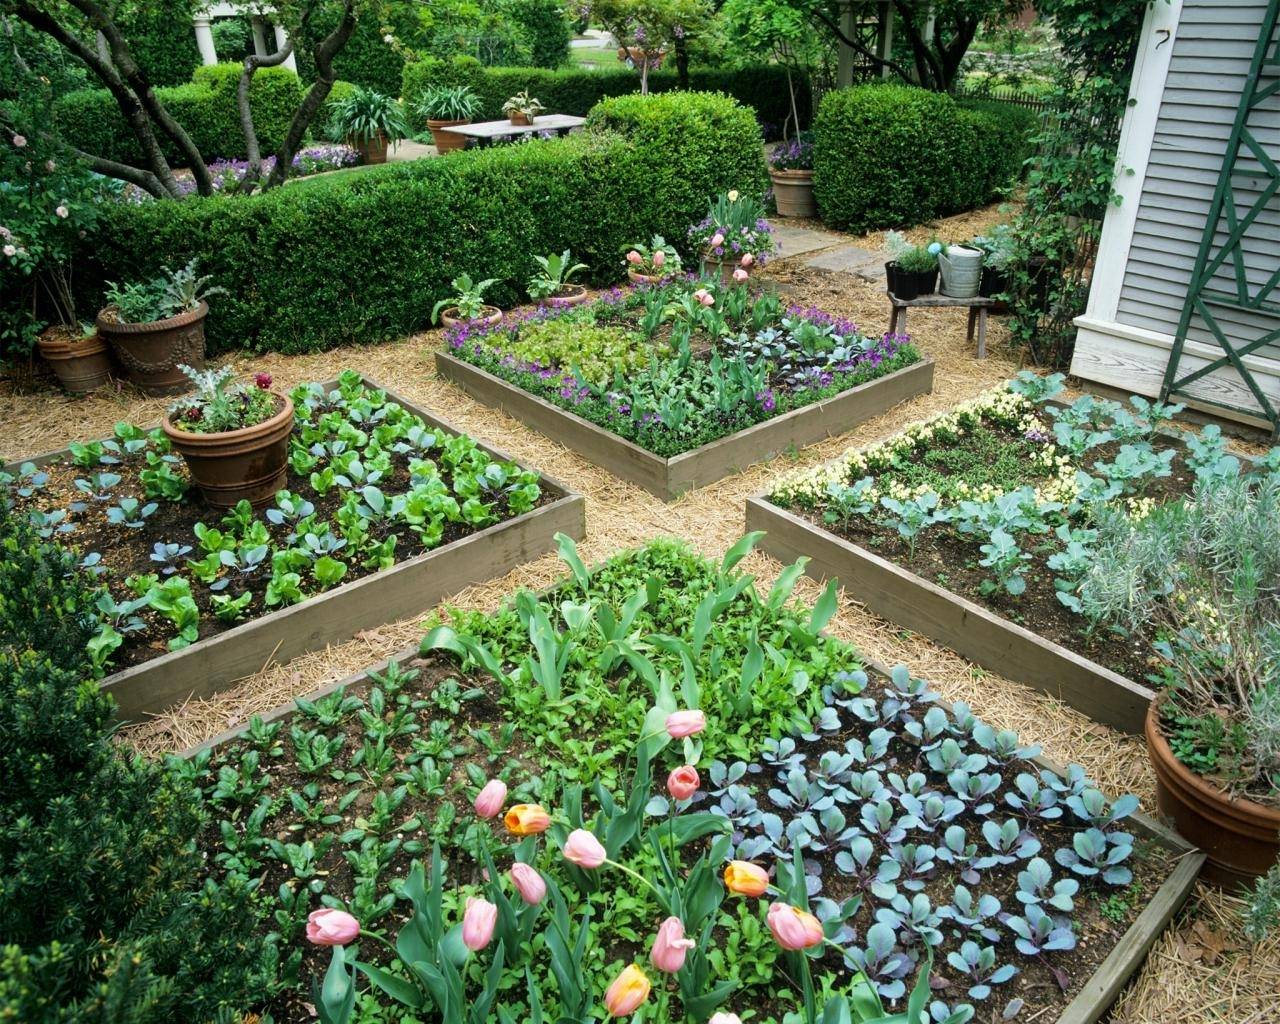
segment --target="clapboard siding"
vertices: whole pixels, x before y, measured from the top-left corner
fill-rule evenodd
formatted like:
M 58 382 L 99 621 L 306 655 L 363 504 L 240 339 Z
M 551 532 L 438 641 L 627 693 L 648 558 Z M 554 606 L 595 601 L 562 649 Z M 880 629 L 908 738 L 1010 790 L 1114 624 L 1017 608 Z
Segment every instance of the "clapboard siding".
M 1190 0 L 1183 6 L 1163 93 L 1115 319 L 1120 324 L 1169 336 L 1175 334 L 1217 182 L 1226 146 L 1267 5 L 1265 0 L 1234 0 L 1228 3 Z M 1273 196 L 1255 221 L 1242 248 L 1246 279 L 1253 293 L 1274 275 L 1280 250 L 1280 198 Z M 1266 312 L 1221 309 L 1217 318 L 1233 342 L 1243 342 L 1280 327 L 1280 317 Z M 1242 218 L 1270 183 L 1259 161 L 1251 157 L 1239 161 L 1232 179 L 1237 213 Z M 1250 119 L 1250 127 L 1266 151 L 1280 159 L 1280 97 L 1273 97 Z M 1230 294 L 1237 293 L 1233 259 L 1214 273 L 1212 288 Z M 1187 339 L 1213 346 L 1213 334 L 1194 317 Z M 1269 362 L 1280 358 L 1280 343 L 1260 350 L 1256 355 Z M 1226 384 L 1231 392 L 1239 392 L 1238 380 Z M 1218 231 L 1217 242 L 1225 241 L 1225 232 Z

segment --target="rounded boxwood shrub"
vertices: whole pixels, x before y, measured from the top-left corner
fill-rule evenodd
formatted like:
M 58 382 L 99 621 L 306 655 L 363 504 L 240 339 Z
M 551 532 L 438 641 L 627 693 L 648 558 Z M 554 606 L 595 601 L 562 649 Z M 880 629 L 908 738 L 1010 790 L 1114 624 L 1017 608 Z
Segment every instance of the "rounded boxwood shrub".
M 815 121 L 814 192 L 822 218 L 830 226 L 860 232 L 876 228 L 915 224 L 982 205 L 1015 182 L 1030 151 L 1029 141 L 1037 120 L 1033 112 L 999 102 L 971 103 L 916 87 L 875 84 L 839 90 L 825 95 Z
M 193 257 L 228 293 L 213 301 L 206 333 L 212 350 L 243 349 L 300 352 L 400 337 L 429 326 L 431 310 L 460 271 L 502 282 L 489 294 L 499 305 L 516 302 L 533 267 L 530 254 L 569 250 L 590 268 L 597 285 L 621 280 L 623 247 L 657 233 L 681 240 L 689 224 L 704 216 L 710 196 L 730 188 L 764 190 L 765 176 L 758 126 L 750 111 L 721 95 L 675 93 L 609 100 L 591 117 L 589 129 L 566 138 L 469 151 L 441 160 L 418 161 L 299 181 L 264 194 L 112 206 L 103 212 L 101 230 L 87 245 L 80 275 L 87 308 L 100 298 L 103 281 L 151 277 L 162 265 L 182 265 Z

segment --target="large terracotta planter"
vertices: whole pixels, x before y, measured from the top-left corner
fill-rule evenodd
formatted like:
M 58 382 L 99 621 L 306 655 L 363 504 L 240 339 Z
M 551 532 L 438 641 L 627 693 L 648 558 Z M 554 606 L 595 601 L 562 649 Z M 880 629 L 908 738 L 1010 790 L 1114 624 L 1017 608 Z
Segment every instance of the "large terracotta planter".
M 1223 791 L 1192 772 L 1176 759 L 1162 732 L 1159 713 L 1162 698 L 1150 705 L 1145 722 L 1145 738 L 1157 781 L 1157 802 L 1162 813 L 1172 819 L 1179 833 L 1209 856 L 1201 875 L 1205 880 L 1225 888 L 1239 888 L 1250 884 L 1280 859 L 1280 809 L 1265 806 L 1247 799 L 1231 799 Z
M 194 480 L 208 504 L 216 508 L 230 508 L 246 498 L 255 508 L 271 503 L 277 491 L 285 487 L 289 448 L 288 441 L 293 428 L 293 404 L 287 395 L 276 395 L 284 404 L 274 416 L 256 425 L 222 433 L 196 433 L 177 429 L 167 415 L 163 421 L 163 429 L 174 449 L 182 455 Z
M 349 144 L 361 154 L 362 164 L 382 164 L 387 162 L 388 146 L 388 141 L 385 135 L 379 133 L 378 135 L 366 140 L 359 141 L 353 140 Z
M 47 361 L 65 391 L 72 395 L 88 394 L 108 382 L 110 376 L 111 360 L 107 344 L 99 333 L 86 337 L 81 337 L 62 326 L 53 326 L 42 332 L 37 342 L 41 356 Z
M 437 152 L 443 154 L 464 149 L 468 141 L 468 137 L 448 130 L 450 128 L 470 124 L 471 118 L 458 120 L 442 120 L 428 119 L 427 126 L 431 133 Z
M 205 348 L 204 322 L 209 310 L 207 303 L 202 301 L 197 308 L 163 320 L 146 323 L 124 323 L 116 320 L 112 306 L 100 311 L 95 322 L 100 335 L 105 338 L 130 380 L 148 395 L 156 396 L 182 393 L 190 388 L 190 382 L 177 368 L 180 363 L 198 369 L 203 369 Z
M 636 285 L 656 285 L 665 280 L 665 276 L 659 275 L 646 275 L 628 267 L 627 274 L 630 281 Z
M 817 216 L 816 206 L 813 189 L 813 172 L 809 170 L 770 170 L 777 213 L 781 216 L 812 218 Z
M 585 303 L 589 298 L 589 294 L 584 286 L 574 284 L 563 285 L 554 293 L 546 299 L 546 304 L 550 306 L 560 308 L 576 306 Z
M 734 287 L 737 283 L 733 278 L 733 274 L 739 267 L 739 257 L 727 256 L 722 259 L 709 254 L 704 254 L 701 258 L 701 271 L 704 276 L 714 278 L 718 277 L 724 287 Z
M 467 324 L 477 325 L 482 324 L 496 324 L 502 320 L 502 311 L 496 307 L 487 305 L 482 307 L 481 315 L 474 319 L 468 319 L 457 317 L 457 307 L 450 307 L 441 311 L 441 321 L 444 327 L 451 328 Z

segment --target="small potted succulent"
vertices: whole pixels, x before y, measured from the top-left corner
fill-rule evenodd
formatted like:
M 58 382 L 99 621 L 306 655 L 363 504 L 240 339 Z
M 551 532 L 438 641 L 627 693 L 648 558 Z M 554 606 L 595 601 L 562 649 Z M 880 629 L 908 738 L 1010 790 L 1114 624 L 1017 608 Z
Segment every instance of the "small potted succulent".
M 272 377 L 265 373 L 256 373 L 251 383 L 233 383 L 235 374 L 231 367 L 205 371 L 183 365 L 179 368 L 194 387 L 194 393 L 173 403 L 161 425 L 174 450 L 183 456 L 193 479 L 207 502 L 215 508 L 230 508 L 245 499 L 257 508 L 272 501 L 276 493 L 285 485 L 294 408 L 289 396 L 272 390 Z
M 589 268 L 583 263 L 572 264 L 571 251 L 567 249 L 560 254 L 552 254 L 546 257 L 534 255 L 534 259 L 541 269 L 527 282 L 528 295 L 536 302 L 544 302 L 549 305 L 563 307 L 581 304 L 588 299 L 588 293 L 584 285 L 571 283 L 570 279 L 576 274 Z
M 209 310 L 208 299 L 215 294 L 225 294 L 225 289 L 209 285 L 210 276 L 197 274 L 197 261 L 193 259 L 177 271 L 164 267 L 160 276 L 149 280 L 121 285 L 109 281 L 106 292 L 107 304 L 97 315 L 96 330 L 106 340 L 130 379 L 149 395 L 169 395 L 187 390 L 190 381 L 179 368 L 180 363 L 202 369 L 205 349 L 204 322 Z
M 466 136 L 447 129 L 471 123 L 480 106 L 480 98 L 469 86 L 442 86 L 431 87 L 422 96 L 417 106 L 417 113 L 426 119 L 437 153 L 442 154 L 464 149 L 468 141 Z
M 737 189 L 716 196 L 706 217 L 688 230 L 689 243 L 701 256 L 701 269 L 704 276 L 718 277 L 726 287 L 740 283 L 753 268 L 763 264 L 775 246 L 771 228 L 764 216 L 763 207 L 759 200 L 743 196 Z
M 446 328 L 474 322 L 498 323 L 502 317 L 501 309 L 483 303 L 483 295 L 497 280 L 489 279 L 475 283 L 469 274 L 464 273 L 450 282 L 455 294 L 437 302 L 432 313 L 432 322 L 441 322 Z
M 675 248 L 660 235 L 654 235 L 649 245 L 638 243 L 628 247 L 624 259 L 628 276 L 633 284 L 656 284 L 666 277 L 679 273 L 682 267 L 681 258 Z
M 388 146 L 405 138 L 410 132 L 398 100 L 372 90 L 357 86 L 348 94 L 334 104 L 330 129 L 334 137 L 344 140 L 361 153 L 362 161 L 367 164 L 386 163 Z
M 537 98 L 531 96 L 526 89 L 510 97 L 503 105 L 503 114 L 508 116 L 512 125 L 525 126 L 533 124 L 537 116 L 544 111 L 545 107 Z
M 935 241 L 925 245 L 913 245 L 898 231 L 885 232 L 885 245 L 894 258 L 885 263 L 887 290 L 896 298 L 910 300 L 936 292 L 938 277 L 938 254 L 942 248 L 941 243 Z
M 779 216 L 816 218 L 817 213 L 813 190 L 813 143 L 807 131 L 795 139 L 778 146 L 769 157 L 769 166 L 776 208 Z

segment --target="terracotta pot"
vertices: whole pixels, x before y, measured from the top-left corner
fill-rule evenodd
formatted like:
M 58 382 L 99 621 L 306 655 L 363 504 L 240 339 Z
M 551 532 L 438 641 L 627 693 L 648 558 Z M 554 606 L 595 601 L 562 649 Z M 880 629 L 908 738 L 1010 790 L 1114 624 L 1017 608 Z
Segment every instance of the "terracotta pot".
M 162 426 L 174 449 L 182 455 L 194 480 L 208 504 L 216 508 L 230 508 L 246 498 L 256 508 L 271 502 L 278 491 L 285 486 L 289 451 L 288 441 L 293 428 L 293 404 L 288 396 L 272 392 L 284 404 L 275 415 L 257 425 L 220 433 L 194 433 L 175 428 L 168 415 L 164 418 Z
M 520 112 L 516 112 L 509 115 L 511 125 L 516 126 L 529 126 L 532 122 L 530 118 L 527 114 Z
M 617 51 L 618 60 L 626 62 L 629 58 L 637 68 L 647 59 L 651 70 L 659 69 L 666 55 L 665 48 L 658 51 L 647 51 L 639 47 L 619 47 Z
M 708 254 L 704 254 L 701 258 L 701 271 L 704 276 L 714 277 L 718 276 L 722 284 L 726 287 L 735 287 L 737 283 L 732 276 L 739 266 L 738 258 L 734 257 L 718 258 Z
M 376 136 L 364 141 L 353 141 L 349 144 L 359 151 L 364 164 L 382 164 L 387 162 L 388 141 L 385 135 L 380 133 Z
M 546 300 L 547 305 L 554 307 L 570 307 L 579 305 L 588 301 L 589 295 L 585 286 L 572 284 L 562 286 Z
M 809 170 L 771 170 L 770 175 L 772 180 L 775 203 L 778 215 L 786 217 L 801 217 L 812 218 L 817 216 L 816 206 L 813 189 L 813 172 Z
M 503 313 L 499 308 L 487 305 L 482 307 L 481 315 L 473 320 L 462 319 L 455 315 L 457 311 L 457 307 L 449 307 L 441 312 L 441 321 L 444 327 L 449 328 L 460 326 L 464 324 L 495 324 L 501 321 Z
M 1164 698 L 1159 698 L 1149 707 L 1145 723 L 1145 734 L 1149 755 L 1157 780 L 1157 802 L 1162 813 L 1173 820 L 1178 832 L 1209 856 L 1201 873 L 1204 880 L 1225 888 L 1239 888 L 1250 884 L 1280 859 L 1280 809 L 1265 806 L 1247 799 L 1231 799 L 1218 787 L 1198 776 L 1176 759 L 1163 734 L 1158 713 Z
M 49 364 L 64 390 L 73 396 L 93 392 L 109 380 L 111 365 L 110 353 L 106 342 L 98 332 L 85 338 L 61 325 L 48 327 L 39 337 L 37 343 L 41 355 Z
M 640 285 L 657 285 L 666 278 L 660 275 L 646 275 L 628 267 L 627 272 L 628 278 L 633 284 Z
M 467 136 L 446 130 L 451 127 L 471 124 L 471 118 L 459 120 L 440 120 L 428 119 L 427 125 L 432 135 L 434 144 L 439 155 L 464 149 L 469 141 Z
M 205 347 L 204 322 L 209 310 L 207 303 L 202 301 L 197 308 L 163 320 L 146 323 L 124 323 L 114 319 L 114 310 L 111 306 L 99 312 L 96 323 L 100 335 L 105 338 L 130 380 L 148 395 L 156 396 L 182 393 L 190 388 L 190 383 L 177 367 L 181 363 L 197 369 L 203 369 Z

